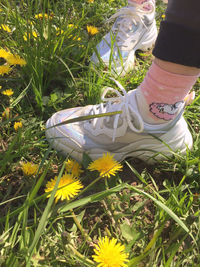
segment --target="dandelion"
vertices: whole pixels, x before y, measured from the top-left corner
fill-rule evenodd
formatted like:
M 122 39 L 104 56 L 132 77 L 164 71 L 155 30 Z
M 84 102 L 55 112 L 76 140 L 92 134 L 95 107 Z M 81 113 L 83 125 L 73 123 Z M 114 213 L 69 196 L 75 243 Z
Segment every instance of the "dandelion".
M 9 96 L 12 96 L 14 92 L 13 91 L 12 89 L 8 89 L 1 92 L 3 95 Z
M 65 168 L 67 172 L 72 174 L 73 176 L 78 178 L 83 171 L 81 168 L 80 164 L 74 160 L 67 159 L 69 160 L 66 163 Z
M 99 31 L 97 30 L 99 29 L 93 26 L 88 26 L 87 24 L 87 30 L 89 35 L 94 35 L 98 33 Z
M 7 107 L 2 113 L 2 117 L 8 119 L 9 119 L 10 115 L 10 109 Z
M 13 65 L 18 65 L 22 66 L 26 65 L 26 61 L 18 55 L 9 54 L 6 59 L 8 63 L 8 64 Z
M 29 176 L 34 175 L 38 172 L 39 166 L 38 164 L 35 164 L 31 162 L 22 162 L 21 164 L 23 173 L 25 174 L 23 175 Z
M 80 41 L 81 39 L 80 37 L 75 36 L 73 37 L 72 33 L 71 35 L 69 35 L 69 38 L 72 38 L 74 41 Z M 73 37 L 73 38 L 72 37 Z
M 28 41 L 26 40 L 33 38 L 37 38 L 38 36 L 36 32 L 37 31 L 31 31 L 33 32 L 29 33 L 26 32 L 23 37 L 24 41 Z
M 164 13 L 161 17 L 163 18 L 161 19 L 166 19 L 164 18 L 166 17 Z
M 37 14 L 35 16 L 36 19 L 42 19 L 48 17 L 48 15 L 46 14 L 42 15 L 44 14 L 41 13 Z
M 0 51 L 0 58 L 8 59 L 6 58 L 8 57 L 10 53 L 6 50 L 1 48 Z
M 125 253 L 125 248 L 123 244 L 117 243 L 117 239 L 113 238 L 111 240 L 106 236 L 107 237 L 99 238 L 98 244 L 95 247 L 94 251 L 96 255 L 92 256 L 95 262 L 100 263 L 96 266 L 99 267 L 125 267 L 129 266 L 125 263 L 128 262 L 128 253 Z
M 63 30 L 58 27 L 56 27 L 56 35 L 58 36 L 63 34 L 65 32 Z
M 76 29 L 78 27 L 71 23 L 67 25 L 69 26 L 67 27 L 71 28 L 75 28 Z
M 14 126 L 15 131 L 18 131 L 19 128 L 22 128 L 23 124 L 22 126 L 22 122 L 16 122 L 15 121 Z
M 7 74 L 13 69 L 9 67 L 11 66 L 7 65 L 3 65 L 1 66 L 0 67 L 0 75 L 4 76 L 2 75 Z
M 96 160 L 89 164 L 88 169 L 92 171 L 98 171 L 102 177 L 106 177 L 110 178 L 111 175 L 116 175 L 116 172 L 122 170 L 122 165 L 119 163 L 113 158 L 115 156 L 108 153 L 106 154 L 102 154 L 104 155 L 100 158 Z
M 94 0 L 88 0 L 89 3 L 94 3 Z
M 61 178 L 58 187 L 58 189 L 55 195 L 55 201 L 56 203 L 59 199 L 64 200 L 69 200 L 77 195 L 83 187 L 82 183 L 71 174 L 69 174 L 65 173 Z M 54 188 L 57 179 L 57 175 L 55 178 L 50 180 L 46 185 L 45 192 L 51 192 Z M 50 195 L 47 196 L 50 197 Z
M 81 41 L 81 38 L 76 36 L 72 38 L 74 39 L 73 40 Z
M 47 13 L 42 14 L 44 13 L 38 13 L 40 14 L 36 14 L 35 17 L 37 19 L 38 19 L 42 20 L 43 18 L 47 20 L 48 19 L 52 19 L 54 15 L 52 12 L 49 16 Z
M 9 33 L 11 32 L 11 30 L 8 25 L 4 24 L 1 24 L 0 27 L 0 29 L 5 31 Z

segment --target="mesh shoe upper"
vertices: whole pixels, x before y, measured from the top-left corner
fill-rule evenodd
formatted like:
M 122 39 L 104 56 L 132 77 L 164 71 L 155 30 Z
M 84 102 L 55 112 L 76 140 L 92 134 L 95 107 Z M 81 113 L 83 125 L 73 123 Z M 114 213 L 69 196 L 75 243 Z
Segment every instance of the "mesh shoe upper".
M 151 47 L 155 40 L 157 35 L 157 31 L 154 18 L 155 14 L 155 9 L 154 2 L 148 1 L 152 8 L 149 10 L 143 10 L 141 5 L 130 5 L 121 9 L 108 20 L 109 21 L 115 20 L 115 21 L 110 32 L 104 36 L 102 40 L 97 46 L 97 54 L 94 52 L 91 61 L 98 64 L 99 58 L 107 65 L 111 62 L 115 67 L 116 70 L 121 65 L 125 67 L 130 59 L 133 64 L 135 50 L 140 49 L 146 49 L 149 47 Z M 131 55 L 131 59 L 129 58 Z
M 117 159 L 122 159 L 128 156 L 135 156 L 144 159 L 155 154 L 153 151 L 160 152 L 164 151 L 167 155 L 171 149 L 186 151 L 187 145 L 190 149 L 192 145 L 192 138 L 182 114 L 183 110 L 179 112 L 175 120 L 170 122 L 158 125 L 151 125 L 144 123 L 140 115 L 137 107 L 136 90 L 131 91 L 127 93 L 120 84 L 116 82 L 123 94 L 118 91 L 111 88 L 106 89 L 103 96 L 104 103 L 97 105 L 93 105 L 65 110 L 56 113 L 48 120 L 46 134 L 48 140 L 56 150 L 61 150 L 63 154 L 71 153 L 77 160 L 81 160 L 83 151 L 89 153 L 93 159 L 108 151 L 115 154 Z M 82 120 L 82 116 L 87 116 L 90 115 L 99 115 L 103 117 L 89 119 Z M 117 94 L 117 97 L 105 98 L 105 94 L 109 91 Z M 69 124 L 65 124 L 66 120 L 74 119 L 78 117 L 81 121 Z M 122 113 L 110 116 L 106 116 L 102 114 L 118 111 Z M 163 141 L 158 140 L 159 138 Z

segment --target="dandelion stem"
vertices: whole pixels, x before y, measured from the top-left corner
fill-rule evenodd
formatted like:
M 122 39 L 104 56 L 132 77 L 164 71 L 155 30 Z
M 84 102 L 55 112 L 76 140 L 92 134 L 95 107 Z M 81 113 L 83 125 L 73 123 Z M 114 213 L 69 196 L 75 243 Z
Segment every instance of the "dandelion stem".
M 105 186 L 106 190 L 109 190 L 108 181 L 107 177 L 105 177 Z
M 71 210 L 72 217 L 79 230 L 81 231 L 81 233 L 86 240 L 87 241 L 93 242 L 92 241 L 92 239 L 90 237 L 85 231 L 77 218 L 77 217 L 73 210 Z
M 77 197 L 84 193 L 85 192 L 96 183 L 101 179 L 103 178 L 100 176 L 98 177 L 93 181 L 86 187 L 81 191 L 79 195 L 77 195 Z
M 79 252 L 71 245 L 69 245 L 70 248 L 76 256 L 85 261 L 91 264 L 93 264 L 95 263 L 84 256 Z
M 105 201 L 106 200 L 103 200 L 101 201 L 104 206 L 106 211 L 107 211 L 107 213 L 111 219 L 112 223 L 112 224 L 115 228 L 116 224 L 116 222 L 112 213 L 109 209 Z

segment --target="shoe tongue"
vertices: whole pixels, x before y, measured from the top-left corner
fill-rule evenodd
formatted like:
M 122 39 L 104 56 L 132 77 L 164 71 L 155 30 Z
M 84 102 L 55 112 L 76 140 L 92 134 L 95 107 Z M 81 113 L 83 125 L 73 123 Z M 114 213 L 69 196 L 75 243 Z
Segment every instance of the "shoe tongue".
M 118 114 L 110 116 L 109 117 L 105 117 L 104 121 L 104 125 L 108 128 L 111 128 L 109 129 L 113 128 L 114 122 L 117 115 Z M 111 107 L 111 111 L 110 109 L 107 111 L 105 112 L 112 112 L 119 111 L 121 110 L 119 104 L 120 102 L 117 101 L 113 103 Z M 122 125 L 123 123 L 123 121 L 121 117 L 121 113 L 119 116 L 118 123 L 118 127 Z
M 104 124 L 106 128 L 113 129 L 115 117 L 117 115 L 112 115 L 114 116 L 110 116 L 108 121 L 107 119 L 106 121 L 106 119 L 104 120 Z M 117 123 L 117 127 L 118 129 L 121 125 L 122 127 L 123 121 L 123 120 L 119 115 L 119 118 Z
M 139 90 L 137 89 L 135 90 L 132 90 L 128 92 L 129 98 L 129 104 L 131 104 L 134 108 L 135 109 L 138 111 L 137 103 L 136 98 L 136 90 Z
M 133 90 L 128 92 L 129 98 L 128 96 L 129 101 L 130 102 L 126 104 L 130 104 L 133 109 L 134 109 L 135 113 L 132 113 L 130 109 L 129 110 L 130 118 L 136 129 L 138 129 L 140 128 L 140 124 L 139 120 L 135 114 L 139 113 L 135 96 L 135 90 Z M 108 128 L 113 128 L 115 117 L 116 115 L 109 117 L 109 120 L 104 119 L 104 125 Z M 126 118 L 122 117 L 122 114 L 120 114 L 118 120 L 117 128 L 121 127 L 124 123 L 124 120 L 126 120 Z M 119 111 L 120 109 L 117 104 L 116 106 L 115 105 L 114 103 L 114 107 L 116 107 L 116 108 L 113 109 L 113 111 Z M 124 109 L 124 107 L 121 108 Z

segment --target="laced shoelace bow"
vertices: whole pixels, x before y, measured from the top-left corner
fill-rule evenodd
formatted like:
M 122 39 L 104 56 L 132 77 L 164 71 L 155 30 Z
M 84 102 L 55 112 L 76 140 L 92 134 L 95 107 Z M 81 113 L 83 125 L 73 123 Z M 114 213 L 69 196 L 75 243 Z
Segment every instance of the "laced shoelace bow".
M 127 31 L 130 30 L 131 25 L 133 24 L 137 25 L 137 21 L 140 21 L 146 28 L 146 26 L 143 21 L 144 15 L 151 12 L 155 9 L 154 5 L 151 2 L 147 3 L 151 6 L 151 10 L 144 10 L 143 7 L 146 4 L 144 3 L 140 5 L 136 4 L 132 4 L 132 6 L 122 8 L 116 13 L 107 20 L 108 23 L 119 17 L 121 17 L 120 21 L 116 21 L 116 25 L 114 24 L 112 28 L 112 31 L 115 36 L 116 34 L 116 40 L 119 47 L 129 47 L 130 43 L 131 38 L 132 39 L 130 35 L 128 35 Z M 125 36 L 126 37 L 128 38 L 126 40 Z
M 105 113 L 118 111 L 122 111 L 122 113 L 120 114 L 113 115 L 112 117 L 114 116 L 113 124 L 112 141 L 114 142 L 115 139 L 118 126 L 118 122 L 120 117 L 120 115 L 122 119 L 127 121 L 127 123 L 131 130 L 137 133 L 141 133 L 142 132 L 144 128 L 144 124 L 142 118 L 139 114 L 134 108 L 130 102 L 129 104 L 129 96 L 124 88 L 119 82 L 114 79 L 110 79 L 113 80 L 123 93 L 124 94 L 122 94 L 117 90 L 110 87 L 105 88 L 101 98 L 104 103 L 97 105 L 92 106 L 92 107 L 90 111 L 90 115 L 101 114 Z M 102 130 L 105 126 L 103 121 L 109 122 L 111 117 L 112 116 L 106 116 L 104 117 L 96 118 L 91 120 L 90 123 L 91 123 L 94 130 L 98 129 Z M 106 98 L 106 93 L 111 92 L 116 93 L 117 97 Z M 131 119 L 134 117 L 138 120 L 138 126 L 137 129 L 134 125 L 134 121 Z

